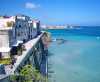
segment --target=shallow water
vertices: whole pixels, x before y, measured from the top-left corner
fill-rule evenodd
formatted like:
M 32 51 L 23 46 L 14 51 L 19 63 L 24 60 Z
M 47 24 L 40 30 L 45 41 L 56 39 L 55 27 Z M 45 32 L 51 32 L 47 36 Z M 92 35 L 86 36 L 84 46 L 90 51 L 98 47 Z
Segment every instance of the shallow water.
M 56 41 L 51 43 L 51 45 L 49 47 L 49 54 L 50 56 L 48 58 L 48 67 L 49 67 L 48 71 L 52 71 L 54 73 L 49 73 L 48 75 L 50 76 L 51 74 L 51 77 L 49 77 L 49 82 L 100 82 L 100 39 L 97 38 L 98 36 L 80 34 L 79 36 L 79 34 L 75 34 L 71 32 L 70 33 L 66 33 L 62 31 L 58 32 L 59 33 L 54 32 L 48 31 L 51 32 L 53 40 L 55 38 L 62 38 L 67 41 L 63 42 L 65 43 L 60 44 L 57 42 Z

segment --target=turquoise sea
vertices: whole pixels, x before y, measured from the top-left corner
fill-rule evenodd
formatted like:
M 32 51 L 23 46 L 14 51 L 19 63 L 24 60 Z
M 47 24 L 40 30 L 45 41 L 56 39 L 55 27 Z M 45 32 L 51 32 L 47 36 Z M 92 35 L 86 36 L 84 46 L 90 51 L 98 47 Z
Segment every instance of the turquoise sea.
M 78 27 L 78 29 L 65 29 L 59 30 L 61 29 L 55 30 L 46 30 L 51 33 L 53 39 L 57 38 L 58 39 L 62 39 L 67 40 L 64 43 L 60 44 L 59 43 L 55 41 L 50 44 L 49 49 L 48 66 L 48 70 L 49 82 L 100 82 L 100 27 Z

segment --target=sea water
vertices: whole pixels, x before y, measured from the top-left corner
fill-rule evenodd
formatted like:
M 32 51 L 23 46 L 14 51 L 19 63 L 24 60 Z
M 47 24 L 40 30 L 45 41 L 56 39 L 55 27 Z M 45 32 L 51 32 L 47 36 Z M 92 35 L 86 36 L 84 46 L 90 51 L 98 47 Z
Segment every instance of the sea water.
M 62 39 L 66 41 L 60 44 L 56 41 L 54 41 L 50 44 L 49 48 L 48 63 L 48 72 L 49 82 L 100 82 L 100 37 L 100 27 L 78 27 L 81 29 L 65 29 L 59 30 L 61 29 L 55 30 L 48 30 L 49 33 L 50 31 L 53 40 L 54 39 Z

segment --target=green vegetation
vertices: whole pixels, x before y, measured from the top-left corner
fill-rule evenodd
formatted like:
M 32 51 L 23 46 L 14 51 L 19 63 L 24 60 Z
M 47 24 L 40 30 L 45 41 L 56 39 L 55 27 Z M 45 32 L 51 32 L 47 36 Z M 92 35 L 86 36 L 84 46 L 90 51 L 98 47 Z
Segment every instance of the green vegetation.
M 13 22 L 7 22 L 7 27 L 12 27 L 13 26 Z
M 5 59 L 0 59 L 0 64 L 5 64 L 6 65 L 11 64 L 11 58 L 3 58 Z
M 40 81 L 46 82 L 47 78 L 46 80 L 46 77 L 43 77 L 38 70 L 37 70 L 30 65 L 25 65 L 27 66 L 24 66 L 20 73 L 23 77 L 24 76 L 26 81 L 23 82 L 29 82 L 38 81 L 42 80 Z
M 18 75 L 12 75 L 10 78 L 12 82 L 38 82 L 39 81 L 43 82 L 47 82 L 47 77 L 42 76 L 39 71 L 32 67 L 32 65 L 28 65 L 24 66 L 20 71 L 19 76 L 18 78 Z M 20 77 L 20 81 L 19 80 Z
M 11 81 L 14 82 L 16 81 L 17 77 L 16 75 L 11 75 L 10 78 Z

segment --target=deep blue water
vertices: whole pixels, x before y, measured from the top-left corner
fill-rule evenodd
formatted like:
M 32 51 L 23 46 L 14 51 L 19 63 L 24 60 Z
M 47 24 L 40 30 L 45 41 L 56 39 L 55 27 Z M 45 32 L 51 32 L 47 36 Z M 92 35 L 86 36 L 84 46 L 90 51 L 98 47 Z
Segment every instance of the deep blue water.
M 51 66 L 52 67 L 47 70 L 52 71 L 54 71 L 54 73 L 49 73 L 50 76 L 51 74 L 51 78 L 49 78 L 49 82 L 100 82 L 100 37 L 100 27 L 81 27 L 77 29 L 55 30 L 48 30 L 49 33 L 50 31 L 52 38 L 52 39 L 59 38 L 61 39 L 62 38 L 66 40 L 66 42 L 62 44 L 58 44 L 58 42 L 52 42 L 49 47 L 49 53 L 51 54 L 48 59 L 48 62 Z
M 83 26 L 79 27 L 76 27 L 76 29 L 65 29 L 67 30 L 63 29 L 58 30 L 60 29 L 56 30 L 58 29 L 51 30 L 47 30 L 53 34 L 53 36 L 57 34 L 62 34 L 62 35 L 66 34 L 64 35 L 69 34 L 82 35 L 95 36 L 100 36 L 100 27 L 99 26 L 95 27 L 88 27 Z

